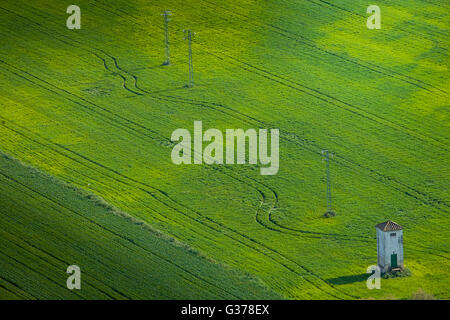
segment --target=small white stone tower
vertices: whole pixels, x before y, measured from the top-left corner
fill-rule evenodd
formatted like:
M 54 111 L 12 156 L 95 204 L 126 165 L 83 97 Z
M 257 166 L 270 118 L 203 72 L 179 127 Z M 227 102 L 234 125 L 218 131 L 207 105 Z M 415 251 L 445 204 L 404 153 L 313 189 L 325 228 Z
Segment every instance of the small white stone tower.
M 398 224 L 392 221 L 388 221 L 376 225 L 377 239 L 377 245 L 378 265 L 383 273 L 391 271 L 392 269 L 403 268 L 404 257 L 403 252 L 403 234 L 402 227 Z

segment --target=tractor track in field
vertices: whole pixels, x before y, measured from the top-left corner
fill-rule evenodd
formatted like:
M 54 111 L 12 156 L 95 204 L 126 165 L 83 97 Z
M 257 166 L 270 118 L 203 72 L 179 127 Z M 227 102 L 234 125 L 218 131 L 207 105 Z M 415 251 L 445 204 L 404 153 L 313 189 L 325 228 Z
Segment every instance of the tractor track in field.
M 358 298 L 337 289 L 331 284 L 308 269 L 297 262 L 286 256 L 275 249 L 236 230 L 210 218 L 180 203 L 172 198 L 165 192 L 141 182 L 137 181 L 101 164 L 71 150 L 59 144 L 55 144 L 46 138 L 40 137 L 48 142 L 43 144 L 33 139 L 35 143 L 39 143 L 44 147 L 49 148 L 49 144 L 54 144 L 56 146 L 74 154 L 93 164 L 131 181 L 152 189 L 180 207 L 194 213 L 201 218 L 195 218 L 156 196 L 155 192 L 151 192 L 141 187 L 134 186 L 122 180 L 106 175 L 111 178 L 132 188 L 134 187 L 148 194 L 158 202 L 184 216 L 211 229 L 223 232 L 224 229 L 242 238 L 241 240 L 228 234 L 227 237 L 244 245 L 262 254 L 276 263 L 282 265 L 290 271 L 301 277 L 319 290 L 336 298 L 340 299 L 340 297 L 328 292 L 315 283 L 316 280 L 343 294 L 353 298 Z M 72 157 L 69 157 L 56 149 L 50 148 L 55 152 L 59 153 L 68 158 L 85 166 L 82 162 Z M 58 95 L 62 95 L 54 90 L 38 84 L 38 86 L 51 91 Z M 36 83 L 25 77 L 19 75 L 10 70 L 9 71 L 20 77 L 35 84 Z M 7 128 L 29 139 L 29 137 L 11 128 Z M 105 174 L 91 167 L 87 166 L 91 170 L 98 171 L 101 176 Z M 73 96 L 77 96 L 63 89 L 59 89 L 68 94 Z M 251 246 L 246 241 L 258 245 L 259 248 Z M 95 105 L 83 98 L 77 97 L 85 102 Z M 276 256 L 278 258 L 268 255 L 267 251 Z M 68 99 L 73 102 L 82 105 L 73 99 Z M 47 82 L 47 85 L 59 88 Z M 217 225 L 218 228 L 212 226 L 209 224 Z M 301 271 L 295 270 L 295 268 L 300 268 Z M 308 279 L 307 276 L 311 276 L 313 279 Z M 280 256 L 284 262 L 279 261 Z M 36 77 L 27 72 L 25 72 L 29 75 Z M 1 63 L 5 64 L 5 62 L 0 60 Z M 160 213 L 161 216 L 167 217 Z M 31 134 L 37 135 L 35 132 Z
M 41 193 L 0 171 L 0 175 L 1 175 L 28 190 L 34 193 L 56 205 L 82 218 L 92 224 L 131 244 L 156 257 L 179 269 L 193 277 L 219 290 L 235 298 L 240 299 L 239 297 L 231 293 L 203 278 L 193 273 L 184 267 L 177 264 L 161 255 L 154 252 L 140 245 L 133 240 L 110 229 L 79 213 L 44 194 Z M 68 266 L 69 264 L 55 256 L 25 241 L 29 245 L 41 251 Z M 104 285 L 127 299 L 131 299 L 132 298 L 114 288 Z M 93 287 L 108 296 L 109 298 L 113 299 L 113 297 L 108 295 L 107 293 L 96 287 Z M 192 280 L 180 274 L 179 275 L 192 284 Z M 207 288 L 207 287 L 202 287 L 214 295 L 216 294 Z M 95 280 L 101 282 L 98 278 Z M 44 260 L 48 263 L 50 261 Z M 27 251 L 23 246 L 22 248 Z
M 287 227 L 275 221 L 272 216 L 273 214 L 273 210 L 275 209 L 278 202 L 278 196 L 275 190 L 268 187 L 274 195 L 276 199 L 269 210 L 262 210 L 263 203 L 262 201 L 256 213 L 255 220 L 261 225 L 267 229 L 285 234 L 289 234 L 293 235 L 304 234 L 309 235 L 309 237 L 314 238 L 324 239 L 325 238 L 338 241 L 357 241 L 366 243 L 370 240 L 375 239 L 374 237 L 365 236 L 361 235 L 356 235 L 352 236 L 343 234 L 315 232 L 306 230 Z M 264 214 L 259 214 L 262 212 Z
M 26 264 L 7 254 L 6 254 L 3 249 L 1 252 L 0 250 L 0 255 L 1 255 L 7 258 L 6 260 L 14 261 L 16 264 L 20 265 L 26 269 L 28 269 L 37 274 L 40 275 L 50 282 L 56 285 L 56 286 L 66 288 L 65 286 L 48 277 L 44 274 L 37 271 L 33 268 Z M 78 293 L 74 293 L 78 296 L 81 297 Z M 111 298 L 113 297 L 109 296 L 107 296 Z M 21 288 L 20 288 L 20 289 L 24 290 Z
M 414 251 L 424 253 L 429 255 L 436 256 L 445 260 L 450 260 L 450 258 L 447 257 L 440 254 L 430 252 L 430 250 L 437 250 L 433 248 L 430 248 L 419 245 L 416 244 L 415 246 L 427 250 L 421 250 L 414 248 L 408 248 L 409 251 Z M 437 251 L 440 253 L 446 253 L 448 252 Z
M 0 171 L 0 176 L 2 176 L 6 179 L 23 188 L 47 200 L 52 204 L 56 204 L 58 208 L 62 208 L 76 214 L 76 215 L 80 216 L 104 230 L 109 232 L 109 230 L 76 212 L 62 205 L 56 201 L 41 193 L 26 185 L 11 177 L 5 173 Z M 66 266 L 71 264 L 57 257 L 45 250 L 29 242 L 24 238 L 19 239 L 25 243 L 29 246 L 45 254 Z M 11 241 L 9 236 L 9 241 L 13 243 L 20 248 L 27 252 L 48 263 L 56 268 L 61 267 L 48 260 L 46 260 L 42 257 L 34 253 L 22 246 L 15 241 Z M 107 285 L 98 279 L 94 279 L 126 299 L 130 299 L 132 298 L 116 289 Z M 114 299 L 114 297 L 110 295 L 101 289 L 93 285 L 88 283 L 88 284 L 106 296 L 110 299 Z M 5 230 L 4 231 L 14 238 L 16 238 L 15 235 Z M 102 262 L 91 256 L 90 258 L 102 263 Z M 23 191 L 18 188 L 16 187 L 17 190 Z M 11 198 L 12 201 L 16 200 Z M 36 199 L 38 198 L 31 196 Z M 9 216 L 9 218 L 14 218 L 12 217 Z M 81 296 L 77 294 L 80 298 Z M 37 273 L 41 275 L 41 273 Z M 62 285 L 62 287 L 66 287 Z
M 118 234 L 101 225 L 86 217 L 63 205 L 59 202 L 43 194 L 24 184 L 5 174 L 0 171 L 0 175 L 1 175 L 24 188 L 42 197 L 58 207 L 66 210 L 72 212 L 105 231 L 111 233 L 132 244 L 159 258 L 162 258 L 150 250 L 146 250 L 140 246 L 136 244 L 133 240 L 129 238 Z M 25 238 L 20 240 L 25 243 L 29 246 L 46 254 L 56 260 L 60 262 L 64 265 L 71 265 L 50 253 L 25 240 Z M 92 277 L 94 279 L 110 289 L 116 293 L 127 299 L 131 300 L 133 298 L 116 289 L 107 285 L 99 279 Z M 94 288 L 107 296 L 111 299 L 115 299 L 100 288 L 90 285 Z M 98 264 L 103 264 L 103 261 L 98 260 L 96 257 L 90 256 L 90 259 L 96 260 Z M 215 285 L 212 286 L 216 287 L 236 298 L 240 298 L 222 289 Z M 17 246 L 28 252 L 30 252 L 27 249 L 21 246 L 16 242 L 14 242 Z M 179 266 L 175 264 L 166 259 L 162 259 L 165 261 L 177 267 Z M 206 287 L 203 287 L 204 290 L 208 291 L 214 295 L 215 293 L 210 290 Z M 39 256 L 34 254 L 36 256 L 42 260 L 46 262 L 50 263 L 50 261 L 46 260 Z M 192 276 L 197 279 L 204 280 L 193 274 L 187 272 Z M 194 284 L 191 280 L 187 278 L 182 275 L 179 275 L 186 280 Z M 58 268 L 58 266 L 51 263 L 54 267 Z M 126 274 L 122 274 L 126 277 L 129 278 Z M 13 236 L 15 236 L 8 232 L 6 232 Z M 32 197 L 36 199 L 36 197 Z M 199 287 L 201 286 L 197 284 Z
M 23 300 L 31 299 L 38 300 L 36 297 L 29 293 L 24 291 L 23 289 L 18 286 L 14 283 L 0 276 L 0 280 L 2 280 L 7 283 L 15 287 L 21 291 L 20 293 L 16 291 L 12 291 L 4 286 L 0 284 L 0 288 L 5 291 L 10 293 L 15 296 Z
M 29 299 L 29 297 L 30 297 L 35 300 L 38 300 L 38 298 L 26 291 L 14 282 L 5 278 L 0 275 L 0 280 L 2 280 L 7 283 L 20 290 L 20 293 L 16 291 L 12 291 L 1 285 L 0 284 L 0 288 L 4 288 L 5 290 L 14 294 L 14 295 L 22 297 L 24 299 Z
M 52 263 L 48 260 L 46 260 L 42 257 L 28 250 L 24 247 L 20 245 L 15 241 L 8 240 L 8 242 L 22 249 L 27 252 L 31 255 L 57 268 L 60 267 Z M 23 237 L 21 241 L 26 243 L 35 249 L 56 259 L 61 262 L 64 262 L 66 267 L 71 263 L 67 263 L 62 260 L 57 258 L 44 250 L 28 243 Z M 131 298 L 112 287 L 107 286 L 98 279 L 94 279 L 101 283 L 110 289 L 124 298 L 131 299 Z M 101 293 L 110 299 L 114 299 L 115 298 L 103 290 L 93 285 L 88 283 L 88 285 L 93 287 L 93 288 Z M 29 267 L 24 263 L 20 263 L 25 267 L 31 270 L 39 275 L 48 279 L 50 279 L 43 274 L 45 273 L 41 273 Z M 58 284 L 58 287 L 62 287 L 62 288 L 66 289 L 64 281 L 62 284 L 52 281 L 54 283 Z M 76 295 L 81 298 L 83 297 L 77 293 Z M 0 172 L 0 175 L 7 176 Z M 12 234 L 6 231 L 9 235 L 13 235 Z M 19 261 L 18 259 L 14 261 Z M 89 277 L 89 274 L 86 275 Z
M 139 95 L 143 95 L 142 93 L 138 92 L 135 91 L 129 88 L 128 89 L 127 83 L 128 79 L 125 76 L 110 69 L 107 64 L 106 59 L 102 58 L 102 57 L 95 53 L 92 53 L 96 56 L 103 61 L 104 68 L 110 72 L 114 75 L 118 76 L 123 79 L 122 87 L 126 90 L 134 94 Z

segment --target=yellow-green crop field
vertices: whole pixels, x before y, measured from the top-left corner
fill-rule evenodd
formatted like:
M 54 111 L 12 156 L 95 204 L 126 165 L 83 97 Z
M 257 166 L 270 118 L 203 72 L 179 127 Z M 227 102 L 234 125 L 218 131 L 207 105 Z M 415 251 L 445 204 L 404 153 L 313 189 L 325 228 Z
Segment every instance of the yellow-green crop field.
M 440 299 L 450 299 L 449 110 L 449 39 L 450 4 L 445 0 L 376 1 L 381 10 L 382 28 L 371 30 L 366 27 L 368 2 L 359 0 L 282 0 L 278 1 L 234 0 L 97 1 L 77 0 L 81 12 L 81 30 L 69 30 L 66 25 L 68 1 L 1 0 L 0 9 L 0 298 L 49 299 L 79 298 L 92 299 L 278 299 L 407 299 L 420 288 Z M 179 127 L 192 131 L 196 120 L 202 120 L 204 128 L 278 128 L 280 132 L 280 163 L 277 175 L 260 175 L 260 165 L 176 165 L 171 162 L 171 133 Z M 410 277 L 382 279 L 380 290 L 368 290 L 366 268 L 377 263 L 376 224 L 390 219 L 403 226 L 405 265 L 412 272 Z M 326 219 L 326 178 L 322 152 L 325 148 L 334 154 L 330 163 L 334 217 Z M 75 292 L 66 288 L 66 269 L 69 264 L 81 265 L 83 289 Z M 163 11 L 172 11 L 169 25 L 171 64 L 165 67 Z M 183 28 L 195 32 L 192 43 L 194 86 L 188 89 L 188 47 Z

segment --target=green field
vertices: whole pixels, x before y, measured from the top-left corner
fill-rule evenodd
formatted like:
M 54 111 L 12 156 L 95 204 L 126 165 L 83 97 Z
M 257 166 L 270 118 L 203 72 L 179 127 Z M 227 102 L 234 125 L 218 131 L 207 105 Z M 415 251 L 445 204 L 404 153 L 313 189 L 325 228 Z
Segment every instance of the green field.
M 368 2 L 358 0 L 256 1 L 187 0 L 183 1 L 80 1 L 82 30 L 68 30 L 66 8 L 70 3 L 53 0 L 31 2 L 4 0 L 0 4 L 0 149 L 7 156 L 0 156 L 0 298 L 260 298 L 315 299 L 408 298 L 420 288 L 442 300 L 450 298 L 449 150 L 449 2 L 441 0 L 376 1 L 382 12 L 382 29 L 369 31 L 366 26 Z M 195 120 L 203 120 L 203 128 L 280 128 L 280 170 L 276 176 L 261 176 L 257 165 L 174 165 L 171 160 L 171 133 L 179 127 L 192 131 Z M 411 277 L 382 280 L 380 290 L 366 289 L 366 268 L 377 263 L 375 224 L 391 219 L 404 227 L 405 264 L 411 271 Z M 323 149 L 330 149 L 333 202 L 336 218 L 323 218 L 326 209 Z M 77 263 L 85 273 L 81 291 L 65 289 L 66 266 Z M 161 13 L 170 9 L 171 66 L 164 66 L 164 31 Z M 195 86 L 188 89 L 188 50 L 182 29 L 197 32 L 192 42 Z
M 255 299 L 280 298 L 249 275 L 235 270 L 227 270 L 188 247 L 166 236 L 111 206 L 98 197 L 82 192 L 36 170 L 26 166 L 6 155 L 0 154 L 0 184 L 2 206 L 0 207 L 1 235 L 1 267 L 0 288 L 0 298 L 51 299 L 199 299 L 240 299 L 249 297 Z M 82 271 L 82 291 L 66 289 L 66 268 L 74 262 L 84 267 Z

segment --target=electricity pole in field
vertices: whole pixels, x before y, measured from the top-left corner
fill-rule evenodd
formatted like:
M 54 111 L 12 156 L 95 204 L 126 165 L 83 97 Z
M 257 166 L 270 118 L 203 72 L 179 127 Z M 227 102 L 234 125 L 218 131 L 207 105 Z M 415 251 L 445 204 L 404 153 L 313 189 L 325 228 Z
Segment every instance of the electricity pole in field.
M 327 211 L 325 214 L 326 218 L 327 217 L 335 216 L 335 214 L 332 210 L 331 186 L 330 172 L 330 168 L 329 163 L 330 159 L 328 159 L 334 155 L 330 154 L 328 150 L 323 150 L 321 153 L 325 155 L 325 159 L 323 159 L 326 163 L 326 174 L 327 186 L 326 193 L 327 207 Z
M 168 23 L 170 20 L 169 16 L 171 16 L 171 12 L 169 11 L 164 11 L 164 14 L 162 14 L 164 17 L 164 21 L 165 39 L 165 55 L 166 59 L 163 65 L 170 65 L 170 55 L 169 40 Z
M 188 30 L 182 30 L 186 33 L 185 40 L 188 40 L 189 56 L 189 81 L 187 86 L 190 88 L 193 87 L 194 83 L 193 72 L 192 53 L 192 45 L 191 47 L 192 41 L 192 35 L 196 33 L 192 33 L 190 29 L 186 29 Z

